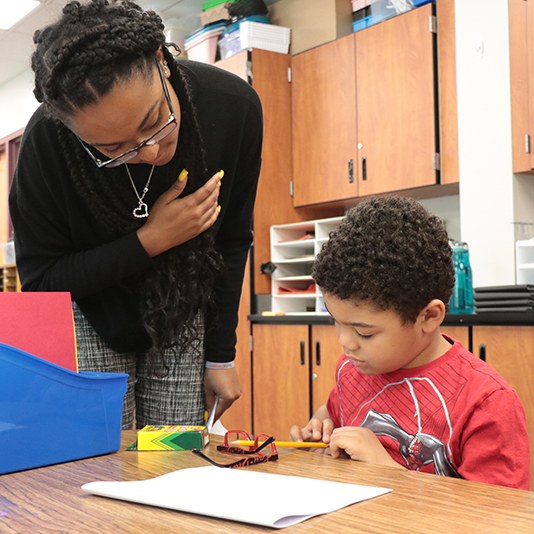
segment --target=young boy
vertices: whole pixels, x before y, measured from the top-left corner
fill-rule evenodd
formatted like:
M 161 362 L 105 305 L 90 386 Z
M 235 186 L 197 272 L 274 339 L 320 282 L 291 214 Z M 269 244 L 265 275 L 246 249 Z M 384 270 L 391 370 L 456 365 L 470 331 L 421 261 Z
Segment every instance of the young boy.
M 327 308 L 335 322 L 336 333 L 344 352 L 337 365 L 336 383 L 327 400 L 303 429 L 291 427 L 291 439 L 299 441 L 325 441 L 333 457 L 349 457 L 356 460 L 529 490 L 530 469 L 529 448 L 524 409 L 516 394 L 503 378 L 456 341 L 439 333 L 446 305 L 452 294 L 455 279 L 447 233 L 438 218 L 428 212 L 416 201 L 408 198 L 387 197 L 370 199 L 353 208 L 319 253 L 313 267 L 313 277 L 322 291 Z

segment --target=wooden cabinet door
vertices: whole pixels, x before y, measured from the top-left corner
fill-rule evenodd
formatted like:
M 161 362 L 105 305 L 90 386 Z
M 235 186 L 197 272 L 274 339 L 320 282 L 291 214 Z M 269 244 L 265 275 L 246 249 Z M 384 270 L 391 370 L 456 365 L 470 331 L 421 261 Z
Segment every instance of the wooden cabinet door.
M 532 145 L 534 132 L 534 83 L 534 2 L 522 0 L 508 0 L 509 16 L 510 62 L 512 129 L 512 145 L 513 173 L 534 173 L 534 149 Z
M 513 388 L 522 402 L 526 412 L 527 423 L 531 454 L 531 465 L 534 465 L 534 331 L 534 327 L 522 326 L 473 326 L 473 345 L 475 355 L 479 356 L 481 352 L 485 354 L 486 362 L 502 376 Z M 534 470 L 532 470 L 531 479 L 531 488 L 534 489 Z
M 465 326 L 442 326 L 440 329 L 441 333 L 447 335 L 460 342 L 466 349 L 471 350 L 469 339 L 469 327 Z
M 338 341 L 334 326 L 318 325 L 311 326 L 311 360 L 312 380 L 311 384 L 312 390 L 312 415 L 321 406 L 325 404 L 332 388 L 336 383 L 335 373 L 338 361 L 343 352 L 343 350 Z
M 310 413 L 309 365 L 308 350 L 308 341 L 309 329 L 308 325 L 285 325 L 253 324 L 253 394 L 254 434 L 270 434 L 281 440 L 288 440 L 291 425 L 305 426 L 309 419 Z
M 359 192 L 361 196 L 437 184 L 437 174 L 434 168 L 434 155 L 437 151 L 436 144 L 436 116 L 434 47 L 435 35 L 430 31 L 429 24 L 433 4 L 429 4 L 356 33 L 357 138 L 358 144 Z
M 528 52 L 529 48 L 528 13 L 532 8 L 533 2 L 525 2 L 525 0 L 508 0 L 509 16 L 510 63 L 512 131 L 512 145 L 513 173 L 519 173 L 530 172 L 532 166 L 527 139 L 531 131 L 529 113 L 529 81 L 530 73 Z M 534 35 L 534 30 L 529 33 Z
M 354 162 L 356 155 L 356 121 L 355 86 L 354 35 L 350 35 L 292 57 L 292 110 L 294 206 L 303 206 L 339 200 L 358 196 L 358 188 L 356 172 L 351 180 L 349 173 L 349 162 Z

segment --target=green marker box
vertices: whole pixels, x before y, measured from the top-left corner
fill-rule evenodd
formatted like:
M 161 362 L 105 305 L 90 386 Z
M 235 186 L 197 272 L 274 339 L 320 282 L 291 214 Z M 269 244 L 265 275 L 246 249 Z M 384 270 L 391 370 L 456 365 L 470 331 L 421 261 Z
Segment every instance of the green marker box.
M 209 443 L 209 434 L 206 426 L 162 425 L 148 425 L 138 431 L 137 438 L 137 450 L 153 451 L 155 450 L 178 451 L 195 449 L 201 449 Z

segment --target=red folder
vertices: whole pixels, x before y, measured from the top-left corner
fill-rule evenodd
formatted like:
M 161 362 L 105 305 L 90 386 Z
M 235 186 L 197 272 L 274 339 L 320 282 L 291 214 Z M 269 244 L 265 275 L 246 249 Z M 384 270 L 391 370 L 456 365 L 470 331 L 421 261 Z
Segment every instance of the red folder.
M 75 334 L 70 292 L 0 292 L 0 342 L 14 347 L 75 372 L 78 371 Z

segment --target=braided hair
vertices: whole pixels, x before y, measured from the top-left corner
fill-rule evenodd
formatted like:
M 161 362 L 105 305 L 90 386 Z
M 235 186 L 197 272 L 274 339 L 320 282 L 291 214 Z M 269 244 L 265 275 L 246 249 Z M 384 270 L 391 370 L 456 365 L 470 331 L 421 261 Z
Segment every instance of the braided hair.
M 164 27 L 160 17 L 154 11 L 144 11 L 136 4 L 127 0 L 93 0 L 85 5 L 73 0 L 63 8 L 63 16 L 54 24 L 34 33 L 36 49 L 32 57 L 32 68 L 35 74 L 35 96 L 43 105 L 46 115 L 56 122 L 57 133 L 76 191 L 87 204 L 97 219 L 103 222 L 113 238 L 135 231 L 143 222 L 131 217 L 131 209 L 122 180 L 113 180 L 120 168 L 100 170 L 88 158 L 80 143 L 65 124 L 75 112 L 105 95 L 117 84 L 129 80 L 135 72 L 152 78 L 157 51 L 161 48 L 170 69 L 181 110 L 181 125 L 177 149 L 162 180 L 169 187 L 175 181 L 180 169 L 186 168 L 190 175 L 184 194 L 189 194 L 204 184 L 208 178 L 204 148 L 189 85 L 178 64 L 165 46 Z M 189 348 L 200 351 L 202 346 L 199 316 L 208 312 L 213 305 L 213 283 L 220 272 L 221 258 L 215 249 L 212 233 L 208 231 L 155 257 L 156 268 L 125 282 L 125 287 L 140 287 L 143 324 L 153 344 L 148 354 L 151 361 L 161 358 L 165 367 L 164 351 L 170 349 L 179 355 Z

